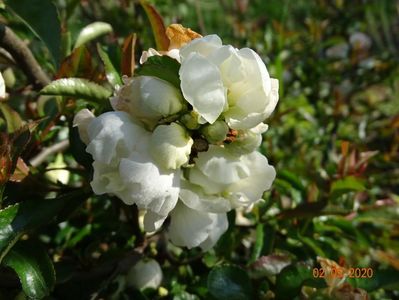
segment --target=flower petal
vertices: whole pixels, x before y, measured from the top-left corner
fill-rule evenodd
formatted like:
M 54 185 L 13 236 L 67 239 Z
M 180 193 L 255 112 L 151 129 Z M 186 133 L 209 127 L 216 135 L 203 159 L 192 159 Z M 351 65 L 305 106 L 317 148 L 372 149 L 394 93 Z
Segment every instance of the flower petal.
M 178 197 L 180 181 L 180 169 L 173 172 L 167 172 L 160 170 L 150 158 L 147 153 L 140 152 L 134 152 L 129 158 L 121 160 L 119 169 L 121 177 L 127 189 L 128 199 L 121 199 L 127 202 L 133 202 L 141 209 L 146 209 L 163 216 L 167 216 L 170 211 L 175 207 Z
M 222 42 L 220 38 L 216 35 L 209 35 L 204 37 L 195 39 L 180 49 L 180 54 L 182 63 L 184 63 L 185 59 L 189 57 L 191 53 L 197 53 L 203 56 L 203 57 L 207 57 L 209 55 L 214 51 L 222 46 Z
M 210 123 L 212 123 L 217 119 L 224 109 L 227 102 L 226 90 L 223 84 L 219 69 L 198 53 L 191 53 L 182 64 L 179 73 L 181 81 L 181 87 L 184 97 L 203 118 Z
M 201 187 L 194 185 L 187 181 L 183 180 L 181 183 L 180 193 L 179 196 L 185 205 L 193 209 L 206 212 L 217 213 L 222 213 L 227 212 L 231 210 L 231 206 L 230 201 L 222 197 L 210 195 L 206 195 Z
M 95 117 L 93 113 L 87 109 L 83 109 L 78 112 L 75 116 L 73 122 L 73 127 L 77 126 L 81 140 L 87 145 L 90 141 L 88 134 L 88 127 L 91 122 Z
M 169 236 L 173 244 L 190 248 L 199 246 L 205 251 L 214 246 L 219 238 L 228 228 L 228 223 L 226 214 L 216 214 L 203 212 L 191 209 L 180 202 L 179 202 L 171 214 L 171 222 L 169 228 Z
M 225 193 L 231 201 L 233 207 L 246 206 L 251 204 L 261 199 L 263 192 L 270 188 L 275 178 L 276 174 L 274 167 L 269 165 L 266 157 L 258 152 L 255 151 L 247 155 L 243 156 L 243 161 L 251 170 L 251 175 L 235 184 L 230 185 L 226 190 Z
M 95 160 L 107 164 L 118 164 L 120 158 L 126 157 L 140 145 L 147 141 L 149 137 L 149 132 L 146 131 L 141 127 L 133 123 L 128 114 L 124 112 L 107 112 L 92 120 L 88 126 L 88 130 L 87 131 L 90 142 L 85 150 L 92 155 Z

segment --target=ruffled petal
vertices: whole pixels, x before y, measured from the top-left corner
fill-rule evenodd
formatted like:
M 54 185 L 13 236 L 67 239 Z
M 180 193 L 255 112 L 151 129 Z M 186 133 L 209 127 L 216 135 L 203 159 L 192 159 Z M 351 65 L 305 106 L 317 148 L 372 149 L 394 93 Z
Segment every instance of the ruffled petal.
M 135 203 L 139 208 L 149 210 L 162 216 L 167 216 L 169 212 L 173 209 L 176 204 L 178 197 L 180 181 L 180 170 L 176 170 L 172 172 L 161 171 L 153 161 L 152 161 L 147 153 L 134 152 L 129 158 L 122 159 L 119 168 L 121 177 L 127 189 L 128 199 L 122 199 L 122 200 Z
M 224 193 L 231 201 L 233 207 L 247 206 L 261 199 L 263 192 L 270 188 L 276 176 L 276 172 L 273 166 L 269 165 L 266 157 L 260 153 L 255 151 L 243 157 L 243 161 L 251 170 L 250 176 L 236 183 L 229 186 Z
M 222 213 L 227 212 L 231 210 L 231 206 L 230 201 L 222 197 L 215 195 L 209 195 L 205 194 L 203 189 L 200 187 L 190 183 L 190 182 L 183 180 L 181 183 L 180 193 L 179 196 L 183 203 L 190 208 L 201 211 L 215 213 Z
M 199 153 L 198 157 L 196 160 L 196 167 L 206 176 L 211 180 L 217 183 L 224 184 L 230 184 L 236 182 L 241 179 L 248 177 L 250 173 L 250 169 L 246 165 L 241 162 L 241 157 L 234 155 L 226 149 L 215 145 L 210 145 L 208 151 Z
M 168 232 L 172 243 L 178 246 L 184 246 L 188 248 L 191 248 L 199 246 L 205 251 L 214 246 L 219 238 L 228 228 L 228 223 L 226 214 L 218 214 L 208 213 L 191 209 L 180 202 L 179 202 L 171 214 L 171 221 Z
M 141 127 L 133 123 L 128 114 L 124 112 L 107 112 L 92 120 L 88 126 L 88 135 L 90 142 L 85 150 L 92 155 L 95 160 L 107 164 L 117 165 L 122 157 L 128 157 L 132 151 L 134 151 L 137 146 L 143 143 L 148 143 L 149 133 Z

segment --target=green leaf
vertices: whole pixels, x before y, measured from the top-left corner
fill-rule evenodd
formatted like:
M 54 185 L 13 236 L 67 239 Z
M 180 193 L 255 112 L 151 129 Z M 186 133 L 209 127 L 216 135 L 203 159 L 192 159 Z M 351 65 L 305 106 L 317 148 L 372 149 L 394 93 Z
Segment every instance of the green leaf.
M 148 58 L 148 60 L 143 64 L 141 68 L 136 71 L 136 74 L 140 75 L 157 77 L 164 80 L 169 82 L 175 86 L 176 88 L 180 89 L 180 83 L 179 72 L 180 64 L 174 59 L 167 56 L 153 56 Z
M 55 284 L 55 273 L 53 265 L 45 250 L 38 242 L 28 241 L 20 241 L 15 246 L 4 258 L 3 264 L 13 269 L 17 274 L 21 282 L 23 290 L 28 297 L 36 299 L 40 299 L 49 295 Z
M 4 117 L 7 125 L 7 130 L 10 134 L 11 133 L 15 131 L 23 125 L 23 122 L 21 118 L 18 113 L 5 103 L 0 103 L 0 110 Z
M 107 34 L 113 31 L 112 27 L 110 24 L 103 22 L 93 22 L 82 29 L 79 34 L 75 44 L 74 48 L 76 48 L 88 42 L 97 38 L 102 35 Z
M 65 194 L 53 199 L 31 200 L 16 204 L 8 207 L 0 211 L 0 262 L 7 253 L 23 234 L 30 230 L 45 224 L 51 221 L 63 207 L 71 201 L 77 198 L 82 200 L 87 198 L 89 192 L 82 190 L 79 190 Z
M 249 277 L 246 271 L 236 266 L 220 266 L 212 269 L 208 276 L 208 288 L 213 297 L 220 300 L 238 300 L 253 299 L 252 294 L 252 285 Z
M 323 279 L 315 279 L 312 273 L 312 269 L 309 265 L 302 263 L 298 263 L 286 267 L 277 275 L 276 282 L 276 294 L 278 297 L 278 299 L 294 299 L 300 292 L 303 285 L 306 285 L 314 287 L 325 287 L 326 285 Z
M 52 95 L 67 96 L 76 97 L 98 101 L 105 101 L 111 96 L 112 92 L 105 88 L 95 83 L 85 79 L 77 78 L 62 78 L 52 82 L 41 90 L 41 94 L 48 95 Z
M 263 224 L 258 224 L 256 228 L 256 239 L 253 251 L 249 263 L 252 263 L 260 257 L 264 244 L 264 235 Z
M 9 0 L 5 2 L 26 24 L 38 38 L 44 42 L 49 50 L 55 62 L 55 65 L 58 66 L 60 61 L 61 29 L 58 13 L 56 7 L 51 0 Z
M 357 178 L 353 176 L 349 176 L 342 179 L 336 181 L 332 183 L 330 194 L 330 199 L 335 199 L 344 194 L 353 191 L 357 192 L 364 191 L 365 187 L 363 181 L 359 178 Z
M 118 85 L 122 85 L 122 80 L 111 61 L 108 55 L 102 48 L 99 43 L 98 45 L 97 43 L 97 50 L 101 59 L 104 64 L 104 65 L 106 76 L 109 82 L 114 86 Z

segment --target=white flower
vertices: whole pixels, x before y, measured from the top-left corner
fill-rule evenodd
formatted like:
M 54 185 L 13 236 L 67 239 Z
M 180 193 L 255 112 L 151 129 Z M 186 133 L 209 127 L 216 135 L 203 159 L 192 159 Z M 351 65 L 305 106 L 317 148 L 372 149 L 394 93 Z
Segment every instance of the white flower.
M 197 246 L 201 247 L 203 251 L 207 251 L 214 246 L 221 236 L 228 228 L 228 222 L 226 213 L 211 213 L 195 210 L 188 207 L 181 202 L 180 201 L 171 213 L 171 221 L 168 232 L 172 243 L 178 246 L 184 246 L 190 248 L 197 247 Z
M 152 259 L 143 259 L 138 262 L 129 270 L 126 278 L 127 280 L 127 285 L 135 288 L 141 290 L 149 288 L 157 289 L 160 285 L 162 281 L 163 275 L 162 270 L 159 264 L 156 260 Z
M 199 209 L 204 206 L 209 208 L 209 211 L 220 212 L 220 208 L 217 204 L 211 206 L 208 204 L 216 201 L 211 199 L 217 197 L 228 199 L 231 208 L 243 206 L 247 206 L 261 199 L 263 192 L 269 189 L 276 175 L 274 168 L 268 164 L 267 158 L 260 153 L 255 151 L 248 154 L 241 155 L 237 155 L 225 148 L 217 146 L 211 145 L 208 151 L 199 153 L 198 157 L 195 161 L 195 166 L 188 172 L 188 179 L 191 184 L 197 185 L 200 189 L 196 191 L 186 184 L 181 188 L 193 191 L 191 194 L 186 192 L 181 193 L 181 197 L 185 203 L 194 202 Z M 225 203 L 222 207 L 227 207 Z M 198 196 L 194 199 L 196 193 Z
M 107 112 L 89 121 L 83 118 L 84 122 L 77 122 L 80 130 L 86 131 L 88 140 L 86 151 L 90 153 L 94 159 L 93 166 L 94 172 L 91 184 L 93 191 L 97 194 L 109 193 L 114 194 L 127 204 L 136 204 L 138 208 L 150 211 L 146 223 L 146 230 L 152 231 L 157 229 L 161 226 L 163 221 L 174 207 L 178 199 L 180 175 L 180 170 L 168 171 L 157 165 L 149 154 L 149 140 L 151 133 L 134 123 L 132 118 L 126 112 Z M 90 115 L 85 112 L 81 114 Z M 77 119 L 81 121 L 82 117 Z
M 180 50 L 181 62 L 180 75 L 182 92 L 185 98 L 202 117 L 210 123 L 215 122 L 218 117 L 223 114 L 229 126 L 234 129 L 248 129 L 256 126 L 272 113 L 278 101 L 278 80 L 271 79 L 265 66 L 258 54 L 248 48 L 236 49 L 231 46 L 223 46 L 219 37 L 215 35 L 210 35 L 192 41 Z
M 188 134 L 186 130 L 181 126 L 175 123 L 171 123 L 170 125 L 161 125 L 157 126 L 150 138 L 150 145 L 149 149 L 153 159 L 162 167 L 166 169 L 176 169 L 188 162 L 193 140 Z
M 160 119 L 177 113 L 184 108 L 183 99 L 179 90 L 169 83 L 156 77 L 148 76 L 138 76 L 126 81 L 125 85 L 120 88 L 116 94 L 116 96 L 111 99 L 111 104 L 114 109 L 128 112 L 132 116 L 152 128 L 157 122 Z

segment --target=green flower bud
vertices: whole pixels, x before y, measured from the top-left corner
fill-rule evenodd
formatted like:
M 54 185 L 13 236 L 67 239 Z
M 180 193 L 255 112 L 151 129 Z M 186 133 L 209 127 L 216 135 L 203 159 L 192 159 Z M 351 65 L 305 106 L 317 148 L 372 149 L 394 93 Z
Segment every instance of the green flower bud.
M 215 144 L 221 142 L 225 139 L 227 134 L 229 130 L 228 125 L 223 121 L 217 121 L 212 124 L 207 125 L 202 128 L 201 131 L 202 133 L 209 143 Z
M 198 120 L 198 116 L 197 116 L 193 113 L 186 113 L 180 118 L 180 122 L 188 129 L 193 130 L 199 129 L 200 125 L 197 120 Z

